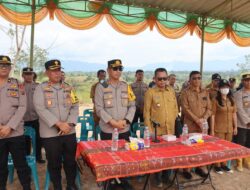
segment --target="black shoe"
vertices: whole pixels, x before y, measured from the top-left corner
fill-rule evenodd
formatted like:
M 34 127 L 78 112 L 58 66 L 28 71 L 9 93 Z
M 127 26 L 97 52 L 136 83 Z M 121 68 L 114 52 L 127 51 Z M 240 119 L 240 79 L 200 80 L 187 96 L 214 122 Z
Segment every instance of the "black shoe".
M 200 168 L 196 168 L 195 171 L 196 174 L 203 178 L 206 178 L 207 176 L 207 174 Z
M 37 163 L 42 164 L 46 163 L 46 161 L 42 159 L 37 159 L 36 161 Z
M 228 173 L 233 173 L 233 170 L 232 170 L 226 166 L 223 166 L 222 164 L 221 169 Z
M 217 166 L 215 167 L 214 168 L 214 169 L 217 174 L 223 174 L 223 172 L 221 168 Z
M 192 179 L 192 174 L 191 173 L 187 171 L 183 171 L 183 177 L 188 180 Z

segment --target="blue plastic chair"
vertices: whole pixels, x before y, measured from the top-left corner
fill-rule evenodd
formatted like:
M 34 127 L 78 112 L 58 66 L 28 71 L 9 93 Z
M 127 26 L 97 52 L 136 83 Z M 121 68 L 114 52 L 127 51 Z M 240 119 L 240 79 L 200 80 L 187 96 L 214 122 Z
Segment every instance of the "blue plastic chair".
M 26 160 L 28 165 L 31 169 L 32 174 L 35 186 L 35 189 L 37 190 L 41 189 L 39 187 L 39 181 L 37 172 L 36 161 L 36 133 L 34 129 L 33 128 L 29 126 L 25 126 L 24 129 L 24 134 L 25 136 L 29 136 L 31 138 L 32 146 L 32 150 L 31 154 L 26 156 Z M 13 183 L 14 171 L 14 166 L 13 161 L 11 157 L 11 155 L 9 155 L 8 162 L 9 178 L 9 182 L 12 183 Z
M 93 109 L 85 109 L 83 112 L 83 116 L 92 117 L 93 117 Z
M 87 141 L 88 139 L 88 133 L 89 131 L 93 131 L 94 125 L 91 124 L 88 120 L 88 118 L 84 117 L 84 118 L 80 120 L 81 126 L 81 130 L 80 141 Z M 91 138 L 95 137 L 94 136 L 94 133 L 93 136 Z
M 144 123 L 142 122 L 139 123 L 137 122 L 133 124 L 130 129 L 130 135 L 133 137 L 137 137 L 136 132 L 138 130 L 140 130 L 140 138 L 144 138 L 144 128 L 145 130 Z

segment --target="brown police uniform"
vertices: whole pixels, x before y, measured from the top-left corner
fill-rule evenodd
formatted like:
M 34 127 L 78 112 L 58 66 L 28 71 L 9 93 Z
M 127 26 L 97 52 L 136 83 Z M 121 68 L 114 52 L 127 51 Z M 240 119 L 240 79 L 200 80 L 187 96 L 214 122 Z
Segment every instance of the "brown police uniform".
M 159 126 L 157 130 L 157 135 L 174 134 L 175 132 L 175 120 L 177 116 L 178 112 L 178 108 L 175 93 L 172 87 L 167 86 L 166 88 L 162 90 L 156 86 L 154 88 L 150 88 L 145 94 L 144 105 L 144 123 L 146 127 L 147 125 L 152 133 L 154 129 L 152 125 L 152 121 L 154 121 L 160 124 L 160 128 Z
M 196 124 L 197 120 L 202 119 L 202 118 L 206 120 L 211 116 L 211 104 L 208 93 L 205 89 L 201 89 L 199 93 L 191 86 L 188 87 L 188 88 L 182 91 L 181 96 L 181 102 L 182 108 L 184 115 L 184 123 L 187 124 L 187 125 L 189 129 L 189 133 L 197 132 L 201 132 L 201 128 Z

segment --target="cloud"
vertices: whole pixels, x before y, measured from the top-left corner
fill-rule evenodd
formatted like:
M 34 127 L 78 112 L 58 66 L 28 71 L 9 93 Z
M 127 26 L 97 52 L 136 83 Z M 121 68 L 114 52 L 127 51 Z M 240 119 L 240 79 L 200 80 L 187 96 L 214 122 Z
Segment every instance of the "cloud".
M 63 60 L 80 61 L 92 63 L 106 64 L 107 60 L 120 57 L 127 66 L 142 66 L 157 63 L 167 63 L 168 67 L 175 68 L 175 65 L 170 65 L 173 63 L 184 62 L 188 64 L 183 69 L 193 67 L 194 63 L 199 69 L 200 55 L 200 48 L 201 44 L 200 40 L 196 35 L 192 36 L 188 34 L 182 38 L 174 40 L 166 38 L 159 34 L 156 30 L 152 31 L 147 30 L 137 35 L 128 36 L 117 32 L 109 25 L 105 19 L 97 26 L 89 30 L 76 30 L 66 27 L 57 20 L 51 21 L 47 18 L 35 26 L 35 43 L 39 46 L 46 49 L 49 48 L 50 58 L 58 58 Z M 204 63 L 208 65 L 204 68 L 209 69 L 217 65 L 210 66 L 209 62 L 222 61 L 222 62 L 229 61 L 242 60 L 246 54 L 250 54 L 250 47 L 242 48 L 237 46 L 227 39 L 225 39 L 221 42 L 214 44 L 205 43 L 204 56 Z M 9 49 L 9 39 L 0 31 L 1 44 L 0 43 L 1 53 L 7 53 Z M 26 35 L 26 42 L 29 46 L 30 36 L 30 27 L 28 27 L 28 31 Z M 7 27 L 9 23 L 0 18 L 1 25 L 6 25 Z M 230 66 L 230 68 L 226 67 L 224 68 L 229 70 L 235 68 L 234 66 Z

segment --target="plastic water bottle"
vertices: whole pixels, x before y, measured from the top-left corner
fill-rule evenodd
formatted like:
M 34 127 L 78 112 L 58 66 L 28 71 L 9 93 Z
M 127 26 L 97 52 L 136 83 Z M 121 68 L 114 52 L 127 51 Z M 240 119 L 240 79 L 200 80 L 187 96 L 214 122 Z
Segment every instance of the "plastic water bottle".
M 208 123 L 206 120 L 202 125 L 202 136 L 207 136 L 208 134 Z
M 150 132 L 148 127 L 146 126 L 145 125 L 144 134 L 144 146 L 145 148 L 149 148 L 150 146 Z
M 119 137 L 118 129 L 116 128 L 114 128 L 112 135 L 112 143 L 111 150 L 113 151 L 117 151 L 118 149 L 118 135 Z
M 187 124 L 184 124 L 182 131 L 181 142 L 184 144 L 188 144 L 189 138 L 188 140 L 189 137 L 188 132 L 188 128 Z

